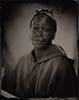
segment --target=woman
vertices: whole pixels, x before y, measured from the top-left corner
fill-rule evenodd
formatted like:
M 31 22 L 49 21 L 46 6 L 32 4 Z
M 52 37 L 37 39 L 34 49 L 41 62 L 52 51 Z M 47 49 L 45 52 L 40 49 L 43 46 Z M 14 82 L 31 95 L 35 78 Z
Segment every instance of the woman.
M 53 15 L 50 11 L 42 9 L 42 10 L 36 12 L 36 13 L 31 20 L 30 24 L 31 34 L 31 40 L 34 47 L 34 49 L 27 55 L 26 55 L 20 59 L 15 70 L 12 75 L 8 75 L 10 76 L 6 78 L 5 76 L 3 83 L 3 88 L 12 93 L 22 98 L 33 97 L 70 97 L 77 96 L 77 82 L 75 72 L 73 66 L 70 61 L 66 55 L 66 54 L 62 47 L 52 44 L 52 40 L 54 40 L 56 31 L 57 29 L 56 25 L 56 21 Z M 7 81 L 7 78 L 8 78 L 8 82 L 6 82 L 4 83 L 5 79 Z M 7 86 L 5 83 L 8 83 Z M 8 86 L 9 84 L 9 88 Z M 10 77 L 11 76 L 11 79 Z

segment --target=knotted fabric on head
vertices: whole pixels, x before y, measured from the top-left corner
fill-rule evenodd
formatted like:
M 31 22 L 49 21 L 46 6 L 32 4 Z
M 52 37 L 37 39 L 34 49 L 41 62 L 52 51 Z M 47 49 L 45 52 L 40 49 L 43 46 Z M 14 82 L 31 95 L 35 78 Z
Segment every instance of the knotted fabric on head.
M 50 10 L 46 9 L 42 9 L 40 10 L 36 10 L 36 14 L 45 14 L 52 18 L 54 21 L 55 19 L 55 18 L 53 14 Z
M 40 14 L 44 14 L 51 18 L 56 22 L 55 18 L 52 12 L 53 11 L 51 11 L 47 9 L 43 9 L 39 10 L 36 10 L 35 14 L 34 15 L 31 20 L 30 24 L 30 28 L 31 26 L 32 21 L 36 15 Z

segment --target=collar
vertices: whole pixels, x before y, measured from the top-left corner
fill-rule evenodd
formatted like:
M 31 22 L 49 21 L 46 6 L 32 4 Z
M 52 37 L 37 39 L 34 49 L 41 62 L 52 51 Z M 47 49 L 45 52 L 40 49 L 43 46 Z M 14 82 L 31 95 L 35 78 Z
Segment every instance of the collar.
M 36 63 L 39 63 L 44 62 L 55 57 L 62 56 L 66 56 L 66 54 L 63 48 L 57 45 L 53 44 L 46 50 L 46 51 L 42 57 L 41 56 L 40 60 L 36 61 L 35 58 L 35 50 L 33 49 L 31 53 L 31 60 Z

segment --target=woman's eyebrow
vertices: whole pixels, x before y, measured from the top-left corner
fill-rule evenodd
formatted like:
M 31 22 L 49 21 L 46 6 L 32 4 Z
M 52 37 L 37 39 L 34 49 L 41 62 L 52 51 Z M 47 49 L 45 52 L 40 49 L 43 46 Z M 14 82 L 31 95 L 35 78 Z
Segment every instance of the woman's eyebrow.
M 40 25 L 38 23 L 34 23 L 31 25 L 38 26 Z

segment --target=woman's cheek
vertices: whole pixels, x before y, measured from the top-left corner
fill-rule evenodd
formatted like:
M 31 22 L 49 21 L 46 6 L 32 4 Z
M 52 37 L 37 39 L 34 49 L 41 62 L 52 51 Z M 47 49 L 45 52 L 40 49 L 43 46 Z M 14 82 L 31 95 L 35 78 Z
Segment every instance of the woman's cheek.
M 43 35 L 45 40 L 49 40 L 51 36 L 50 37 L 49 33 L 44 33 L 44 35 Z

